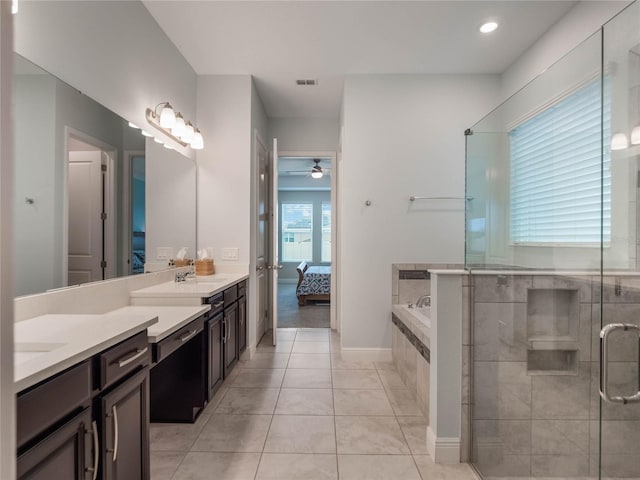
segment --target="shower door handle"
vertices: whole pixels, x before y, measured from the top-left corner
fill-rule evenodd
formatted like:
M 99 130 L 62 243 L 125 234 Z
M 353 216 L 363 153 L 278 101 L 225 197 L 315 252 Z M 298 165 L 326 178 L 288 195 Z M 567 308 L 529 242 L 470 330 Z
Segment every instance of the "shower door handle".
M 600 331 L 600 388 L 599 386 L 600 396 L 606 401 L 612 403 L 620 403 L 624 404 L 640 402 L 640 378 L 639 381 L 638 389 L 633 395 L 625 396 L 614 396 L 609 392 L 608 383 L 609 376 L 608 368 L 609 364 L 608 359 L 609 350 L 608 343 L 609 336 L 613 331 L 620 330 L 624 332 L 633 331 L 638 335 L 638 340 L 640 345 L 640 326 L 632 324 L 625 324 L 617 323 L 607 325 Z M 639 353 L 638 364 L 640 370 L 640 355 Z

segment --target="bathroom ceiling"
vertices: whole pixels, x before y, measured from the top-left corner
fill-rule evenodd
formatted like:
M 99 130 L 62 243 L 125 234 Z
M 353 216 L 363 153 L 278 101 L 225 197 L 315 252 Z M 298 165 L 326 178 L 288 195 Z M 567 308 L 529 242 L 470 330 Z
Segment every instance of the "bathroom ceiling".
M 348 74 L 446 74 L 500 74 L 573 6 L 575 1 L 290 1 L 143 0 L 146 7 L 198 75 L 249 74 L 254 76 L 257 89 L 269 117 L 306 117 L 339 118 L 344 76 Z M 485 36 L 477 30 L 486 20 L 497 20 L 500 25 L 496 32 Z M 319 81 L 317 86 L 298 86 L 297 79 L 311 79 Z

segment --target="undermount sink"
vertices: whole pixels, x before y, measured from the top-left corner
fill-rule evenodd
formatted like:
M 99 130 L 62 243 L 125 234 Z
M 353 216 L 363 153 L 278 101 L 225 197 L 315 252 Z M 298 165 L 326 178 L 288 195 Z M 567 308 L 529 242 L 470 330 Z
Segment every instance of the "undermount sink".
M 16 363 L 22 363 L 28 361 L 41 355 L 52 351 L 62 347 L 66 343 L 42 342 L 16 342 L 14 345 L 14 358 Z

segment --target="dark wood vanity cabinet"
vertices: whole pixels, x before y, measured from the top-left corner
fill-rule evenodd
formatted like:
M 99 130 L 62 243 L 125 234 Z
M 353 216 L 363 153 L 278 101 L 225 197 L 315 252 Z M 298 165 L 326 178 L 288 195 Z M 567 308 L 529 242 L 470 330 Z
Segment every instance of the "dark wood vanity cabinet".
M 208 400 L 212 398 L 222 383 L 224 378 L 223 357 L 223 331 L 222 327 L 223 321 L 223 314 L 219 313 L 210 318 L 207 325 L 208 339 L 208 364 Z
M 83 410 L 18 457 L 17 466 L 17 479 L 22 480 L 46 480 L 57 479 L 80 480 L 89 480 L 93 479 L 94 462 L 92 452 L 92 442 L 93 434 L 91 408 L 86 408 Z
M 100 452 L 102 480 L 149 479 L 149 418 L 148 401 L 149 395 L 148 370 L 145 369 L 122 383 L 108 393 L 101 396 L 99 401 L 101 441 L 100 446 Z
M 246 348 L 247 327 L 246 324 L 247 315 L 246 310 L 246 297 L 242 297 L 238 299 L 238 351 L 240 355 Z
M 18 394 L 17 400 L 18 478 L 33 480 L 67 479 L 74 480 L 110 480 L 149 479 L 149 415 L 148 374 L 149 356 L 146 330 Z
M 237 303 L 233 302 L 228 308 L 225 302 L 223 322 L 223 340 L 224 362 L 224 376 L 227 377 L 239 359 L 238 342 L 238 316 Z

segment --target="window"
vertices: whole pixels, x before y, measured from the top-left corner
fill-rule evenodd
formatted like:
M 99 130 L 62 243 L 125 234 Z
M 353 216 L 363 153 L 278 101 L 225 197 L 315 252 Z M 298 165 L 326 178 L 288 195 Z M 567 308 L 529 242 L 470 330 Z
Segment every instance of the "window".
M 322 202 L 322 238 L 321 261 L 324 262 L 331 262 L 331 204 Z
M 283 240 L 282 251 L 282 261 L 312 261 L 313 255 L 313 242 L 312 238 L 313 228 L 313 203 L 282 203 L 282 236 Z
M 510 175 L 510 229 L 511 241 L 515 244 L 563 244 L 567 245 L 584 244 L 600 244 L 602 227 L 602 241 L 609 242 L 611 235 L 611 216 L 610 199 L 611 195 L 610 158 L 607 148 L 601 162 L 601 82 L 596 80 L 578 89 L 509 132 L 511 170 Z M 605 93 L 603 119 L 604 139 L 610 138 L 610 96 Z M 609 81 L 605 78 L 605 92 L 609 91 Z

